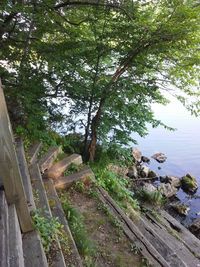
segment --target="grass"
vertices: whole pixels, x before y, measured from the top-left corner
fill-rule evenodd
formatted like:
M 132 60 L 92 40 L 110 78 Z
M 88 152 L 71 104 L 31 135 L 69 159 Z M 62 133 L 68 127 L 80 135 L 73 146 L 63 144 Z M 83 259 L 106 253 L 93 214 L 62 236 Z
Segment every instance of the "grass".
M 95 253 L 96 249 L 94 243 L 88 238 L 88 234 L 85 227 L 84 222 L 84 218 L 79 211 L 72 206 L 69 202 L 70 201 L 66 198 L 66 194 L 61 196 L 61 201 L 63 209 L 67 218 L 72 234 L 74 238 L 78 249 L 80 253 L 88 262 Z

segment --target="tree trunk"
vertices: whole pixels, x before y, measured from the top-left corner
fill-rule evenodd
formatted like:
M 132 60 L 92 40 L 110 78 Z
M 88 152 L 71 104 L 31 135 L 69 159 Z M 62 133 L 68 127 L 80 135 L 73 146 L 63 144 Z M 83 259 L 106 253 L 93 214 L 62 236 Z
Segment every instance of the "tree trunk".
M 101 117 L 103 109 L 106 99 L 105 95 L 104 97 L 101 98 L 98 109 L 95 115 L 92 120 L 91 127 L 91 141 L 88 149 L 89 155 L 89 161 L 93 162 L 95 158 L 96 147 L 97 141 L 97 132 Z

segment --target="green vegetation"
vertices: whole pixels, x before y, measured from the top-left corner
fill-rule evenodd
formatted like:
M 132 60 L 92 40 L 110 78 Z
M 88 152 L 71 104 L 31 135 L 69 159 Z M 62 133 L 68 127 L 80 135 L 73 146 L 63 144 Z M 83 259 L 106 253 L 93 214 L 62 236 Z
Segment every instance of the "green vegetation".
M 161 193 L 157 190 L 154 192 L 149 192 L 143 189 L 137 191 L 136 196 L 139 200 L 145 203 L 145 202 L 149 204 L 152 204 L 156 206 L 162 206 L 165 202 L 166 200 Z
M 48 144 L 62 144 L 69 153 L 81 149 L 85 158 L 94 161 L 99 143 L 105 147 L 109 144 L 128 144 L 132 139 L 129 133 L 136 132 L 143 137 L 147 132 L 146 123 L 151 123 L 155 127 L 162 125 L 166 127 L 159 119 L 155 118 L 151 108 L 152 103 L 167 104 L 163 91 L 174 88 L 171 92 L 188 108 L 195 114 L 199 114 L 199 93 L 197 87 L 199 74 L 200 6 L 193 0 L 181 1 L 177 0 L 169 1 L 164 0 L 155 2 L 131 1 L 110 2 L 106 1 L 95 2 L 87 1 L 83 5 L 81 1 L 62 1 L 58 2 L 54 0 L 34 2 L 26 1 L 5 1 L 1 2 L 0 29 L 0 75 L 5 86 L 5 93 L 12 123 L 15 133 L 24 137 L 27 144 L 32 140 L 42 140 Z M 67 137 L 67 141 L 56 133 L 55 129 Z M 74 146 L 74 142 L 81 145 Z
M 91 257 L 94 255 L 95 251 L 95 246 L 91 240 L 88 237 L 84 224 L 84 219 L 83 217 L 78 210 L 73 207 L 69 202 L 66 195 L 62 195 L 61 198 L 62 206 L 68 220 L 70 227 L 78 249 L 81 255 L 82 254 L 83 255 L 87 262 L 89 262 Z
M 60 224 L 57 218 L 51 217 L 53 218 L 48 218 L 43 216 L 41 212 L 42 211 L 36 210 L 32 216 L 34 222 L 35 228 L 39 231 L 44 249 L 47 254 L 49 253 L 54 242 L 55 242 L 57 238 L 60 242 L 65 248 L 65 250 L 68 250 L 69 248 L 68 240 L 66 235 L 63 231 L 63 225 Z
M 135 210 L 139 210 L 139 207 L 138 202 L 134 197 L 133 199 L 134 193 L 129 190 L 128 189 L 129 183 L 128 179 L 121 177 L 118 175 L 109 170 L 108 170 L 107 166 L 103 167 L 102 166 L 97 164 L 98 165 L 93 165 L 93 170 L 96 176 L 97 181 L 97 185 L 98 184 L 108 191 L 111 196 L 118 202 L 118 204 L 126 208 L 127 208 L 129 203 Z

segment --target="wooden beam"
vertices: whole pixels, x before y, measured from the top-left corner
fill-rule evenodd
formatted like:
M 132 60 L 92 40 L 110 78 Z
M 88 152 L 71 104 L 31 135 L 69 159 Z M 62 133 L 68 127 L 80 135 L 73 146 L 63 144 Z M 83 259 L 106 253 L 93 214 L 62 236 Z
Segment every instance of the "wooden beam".
M 67 157 L 66 157 L 60 161 L 59 161 L 52 166 L 47 172 L 47 177 L 49 178 L 56 179 L 61 176 L 64 172 L 72 163 L 78 165 L 82 164 L 82 159 L 81 155 L 77 154 L 73 154 Z
M 78 172 L 67 176 L 62 177 L 58 178 L 60 179 L 54 180 L 54 184 L 57 189 L 61 189 L 66 188 L 73 184 L 75 182 L 80 181 L 78 180 L 83 180 L 83 181 L 89 178 L 94 176 L 94 174 L 91 169 L 87 166 L 85 166 L 82 170 Z
M 28 154 L 29 159 L 29 163 L 32 164 L 36 162 L 37 162 L 37 157 L 39 152 L 42 145 L 42 142 L 37 142 L 33 144 L 29 149 L 27 154 Z
M 0 83 L 0 176 L 2 180 L 5 191 L 6 197 L 8 204 L 15 204 L 22 232 L 27 232 L 33 230 L 33 227 L 31 218 L 28 207 L 24 189 L 22 179 L 19 168 L 15 149 L 14 144 L 14 140 L 13 135 L 6 104 L 4 95 L 3 90 Z
M 46 154 L 42 156 L 42 158 L 40 159 L 38 163 L 40 168 L 41 172 L 44 173 L 44 171 L 48 170 L 53 164 L 54 160 L 57 158 L 58 154 L 62 153 L 62 148 L 60 147 L 50 147 L 50 148 Z

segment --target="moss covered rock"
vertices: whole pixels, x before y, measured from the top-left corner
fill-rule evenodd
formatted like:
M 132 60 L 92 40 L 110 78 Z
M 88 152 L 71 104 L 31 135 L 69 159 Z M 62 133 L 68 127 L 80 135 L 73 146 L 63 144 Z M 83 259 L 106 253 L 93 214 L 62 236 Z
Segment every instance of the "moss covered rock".
M 182 177 L 181 184 L 182 189 L 186 192 L 193 193 L 197 190 L 198 186 L 196 178 L 190 175 L 191 174 L 186 174 L 186 176 Z

